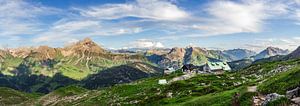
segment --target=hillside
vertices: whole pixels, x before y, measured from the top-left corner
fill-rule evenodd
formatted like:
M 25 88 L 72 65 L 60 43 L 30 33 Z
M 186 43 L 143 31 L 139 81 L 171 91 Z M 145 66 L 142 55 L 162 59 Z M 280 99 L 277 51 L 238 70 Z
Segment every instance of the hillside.
M 99 78 L 105 82 L 96 86 L 102 87 L 103 86 L 108 86 L 119 83 L 130 82 L 138 79 L 162 74 L 162 70 L 158 68 L 150 62 L 142 55 L 137 54 L 133 55 L 123 54 L 117 54 L 111 53 L 107 51 L 97 44 L 90 39 L 87 38 L 83 40 L 73 44 L 67 46 L 63 48 L 54 48 L 46 46 L 41 46 L 34 48 L 20 48 L 5 50 L 0 50 L 0 63 L 1 81 L 4 83 L 1 83 L 2 87 L 9 87 L 20 90 L 28 92 L 36 92 L 47 93 L 51 91 L 60 87 L 65 86 L 72 84 L 78 84 L 82 81 L 88 79 L 97 79 L 96 75 L 102 75 L 104 72 L 109 75 L 106 80 Z M 128 67 L 133 69 L 125 73 L 124 73 L 122 67 Z M 117 77 L 112 74 L 119 73 Z M 131 76 L 134 72 L 135 76 Z
M 226 53 L 218 50 L 208 50 L 198 47 L 174 48 L 167 52 L 167 49 L 155 50 L 150 50 L 143 54 L 112 53 L 105 50 L 90 39 L 88 38 L 63 48 L 54 48 L 46 46 L 42 46 L 35 48 L 16 49 L 10 52 L 3 50 L 0 52 L 1 62 L 0 86 L 12 88 L 16 90 L 6 89 L 0 92 L 11 92 L 12 95 L 16 95 L 20 100 L 15 104 L 46 105 L 94 105 L 100 103 L 104 105 L 200 105 L 199 103 L 206 105 L 231 105 L 232 98 L 237 91 L 241 95 L 240 102 L 245 105 L 251 104 L 252 97 L 261 94 L 277 93 L 282 94 L 286 91 L 300 85 L 297 79 L 298 75 L 300 61 L 297 57 L 298 49 L 286 56 L 274 56 L 254 61 L 250 58 L 247 58 L 229 63 L 233 69 L 239 69 L 239 71 L 233 72 L 228 72 L 219 75 L 211 74 L 206 74 L 192 75 L 190 79 L 176 81 L 174 79 L 184 76 L 180 71 L 169 75 L 162 76 L 163 70 L 157 67 L 166 67 L 171 66 L 179 68 L 184 64 L 190 64 L 201 65 L 208 61 L 231 61 L 237 58 L 246 57 L 246 52 L 241 53 L 232 51 Z M 258 92 L 248 92 L 248 86 L 258 86 Z M 165 85 L 159 85 L 157 81 L 161 79 L 166 79 L 171 82 Z M 31 96 L 31 94 L 23 93 L 15 90 L 34 93 L 38 92 L 44 94 L 40 96 Z M 10 99 L 0 103 L 6 104 L 13 103 Z M 279 53 L 271 50 L 267 55 Z M 277 87 L 280 89 L 269 89 L 273 87 Z M 236 54 L 236 58 L 231 56 Z
M 135 81 L 131 83 L 117 85 L 96 90 L 90 90 L 77 86 L 73 86 L 63 87 L 41 97 L 33 103 L 43 105 L 93 105 L 101 103 L 101 105 L 153 105 L 177 105 L 181 106 L 192 105 L 200 105 L 199 103 L 207 105 L 231 105 L 233 96 L 237 91 L 240 95 L 239 102 L 244 106 L 250 106 L 252 103 L 252 96 L 259 95 L 256 93 L 247 91 L 247 87 L 250 86 L 257 85 L 259 93 L 265 94 L 274 93 L 284 94 L 286 90 L 288 90 L 300 85 L 298 78 L 300 59 L 296 60 L 279 61 L 260 63 L 256 63 L 238 72 L 231 73 L 227 73 L 220 75 L 198 75 L 186 80 L 177 81 L 164 85 L 160 85 L 157 83 L 159 79 L 166 79 L 169 81 L 176 77 L 181 76 L 181 73 L 176 73 L 166 76 L 148 78 Z M 279 89 L 271 89 L 275 87 Z
M 0 105 L 33 105 L 33 103 L 31 102 L 33 102 L 38 98 L 39 98 L 40 95 L 36 94 L 31 94 L 25 93 L 18 91 L 8 88 L 0 87 Z
M 286 56 L 285 59 L 296 59 L 300 58 L 300 45 L 298 48 L 291 53 Z
M 241 60 L 247 58 L 248 58 L 252 56 L 256 55 L 256 52 L 250 50 L 244 49 L 231 49 L 233 50 L 228 50 L 222 51 L 225 53 L 223 54 L 229 55 L 233 62 L 234 61 Z

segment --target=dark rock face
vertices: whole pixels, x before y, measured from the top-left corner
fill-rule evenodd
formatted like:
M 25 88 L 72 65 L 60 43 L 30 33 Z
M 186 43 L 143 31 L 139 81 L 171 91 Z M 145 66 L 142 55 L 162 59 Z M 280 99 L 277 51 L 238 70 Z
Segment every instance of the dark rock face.
M 300 87 L 297 87 L 297 88 L 290 90 L 286 92 L 286 96 L 287 98 L 292 99 L 296 97 L 300 97 Z

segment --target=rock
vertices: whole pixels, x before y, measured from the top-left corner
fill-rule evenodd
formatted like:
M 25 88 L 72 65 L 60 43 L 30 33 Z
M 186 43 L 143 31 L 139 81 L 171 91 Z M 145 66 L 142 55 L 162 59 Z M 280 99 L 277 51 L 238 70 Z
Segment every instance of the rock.
M 282 97 L 286 97 L 284 95 L 280 95 L 276 93 L 273 93 L 269 94 L 266 96 L 264 102 L 263 100 L 262 106 L 266 106 L 269 102 L 276 100 Z
M 299 97 L 300 95 L 300 87 L 298 87 L 292 90 L 290 90 L 286 92 L 286 96 L 288 99 L 292 99 L 296 97 Z
M 266 99 L 262 96 L 253 96 L 252 101 L 253 99 L 253 105 L 251 106 L 261 106 L 262 102 Z
M 172 92 L 168 92 L 167 95 L 168 98 L 172 98 L 172 94 L 174 94 Z
M 236 86 L 243 84 L 240 82 L 234 82 L 233 85 Z
M 300 97 L 295 98 L 291 99 L 292 102 L 298 106 L 300 105 Z

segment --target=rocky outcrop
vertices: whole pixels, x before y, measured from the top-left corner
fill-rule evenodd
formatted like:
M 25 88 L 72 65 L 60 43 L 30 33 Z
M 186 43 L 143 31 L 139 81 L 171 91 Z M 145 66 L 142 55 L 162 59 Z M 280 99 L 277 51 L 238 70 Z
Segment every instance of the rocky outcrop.
M 15 57 L 19 57 L 24 58 L 28 56 L 32 51 L 33 50 L 36 48 L 28 47 L 19 47 L 21 48 L 10 49 L 8 50 L 11 55 Z
M 265 98 L 265 99 L 262 104 L 262 106 L 265 106 L 270 102 L 274 101 L 283 97 L 286 97 L 284 95 L 280 95 L 276 93 L 270 93 L 272 94 L 268 94 Z
M 297 88 L 290 90 L 286 92 L 286 96 L 287 98 L 292 99 L 296 97 L 300 97 L 300 87 L 297 87 Z

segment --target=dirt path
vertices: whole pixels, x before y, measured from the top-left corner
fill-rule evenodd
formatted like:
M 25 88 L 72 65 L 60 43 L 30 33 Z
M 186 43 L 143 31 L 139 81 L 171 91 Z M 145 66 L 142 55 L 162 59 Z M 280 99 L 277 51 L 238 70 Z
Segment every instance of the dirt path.
M 265 96 L 264 96 L 259 93 L 257 96 L 253 96 L 252 100 L 253 106 L 261 106 L 262 102 L 265 100 Z M 250 92 L 259 92 L 257 90 L 257 86 L 249 86 L 248 88 L 247 86 L 247 91 Z
M 257 92 L 257 86 L 249 86 L 247 89 L 248 92 Z
M 177 81 L 184 80 L 194 77 L 196 74 L 192 73 L 190 73 L 180 76 L 176 77 L 169 81 L 169 83 Z

